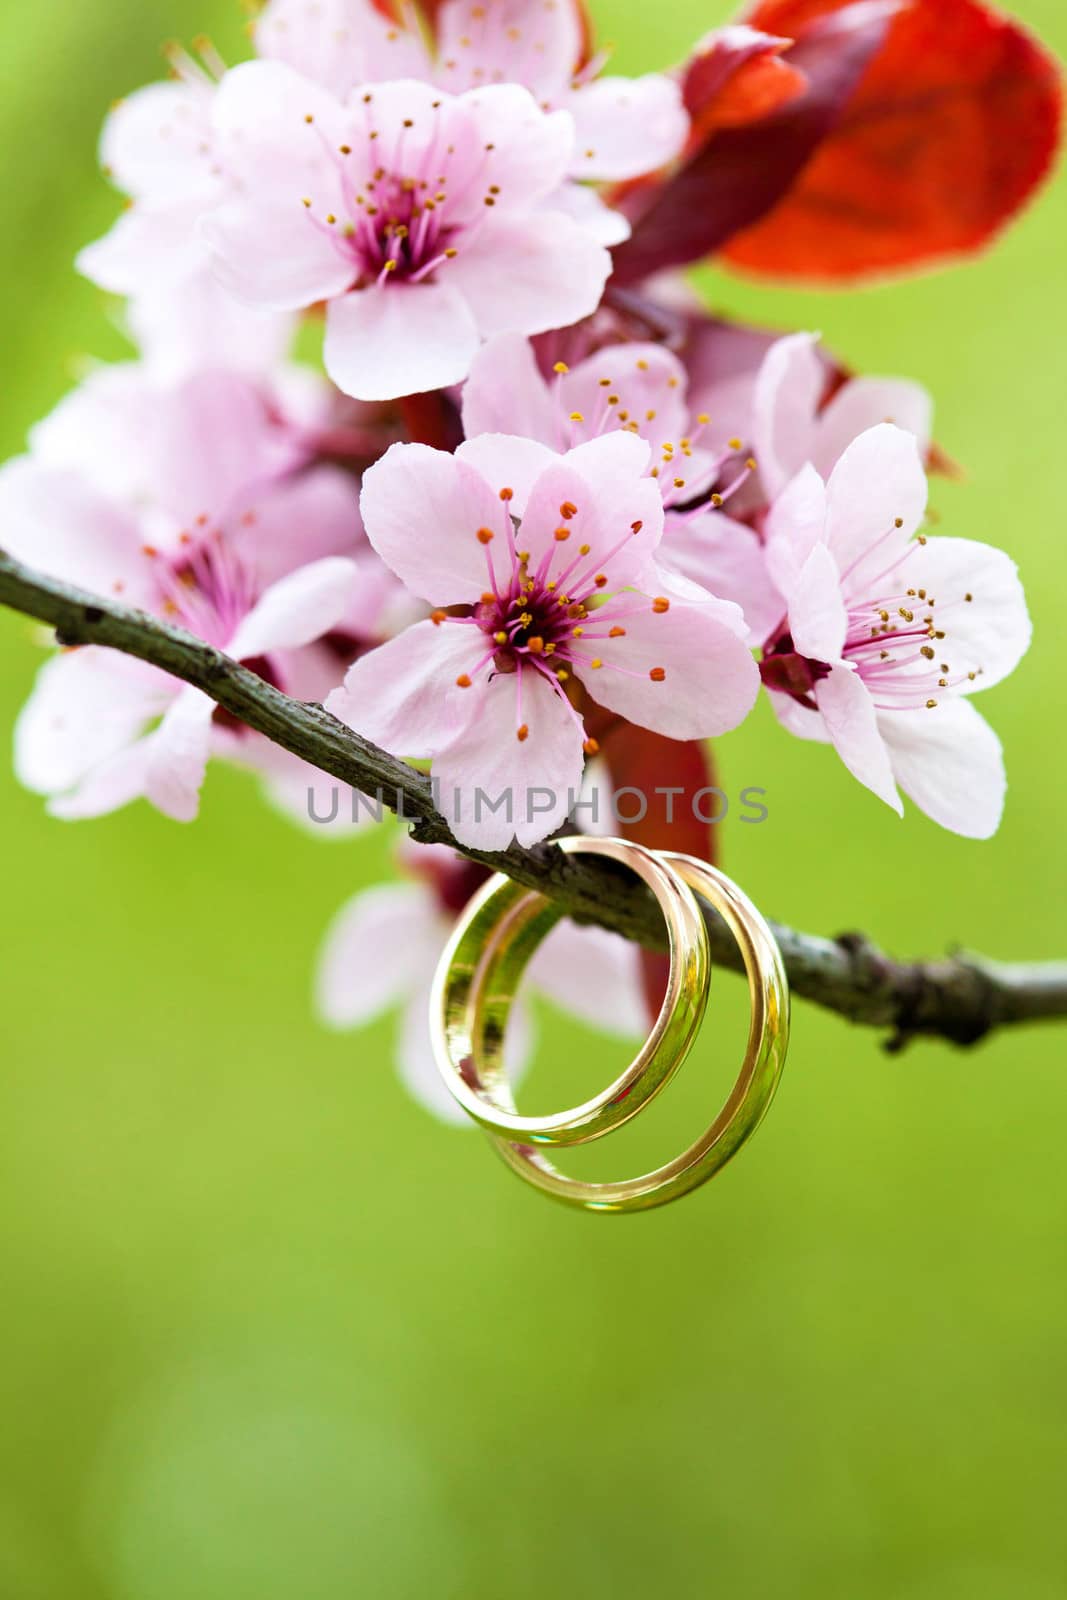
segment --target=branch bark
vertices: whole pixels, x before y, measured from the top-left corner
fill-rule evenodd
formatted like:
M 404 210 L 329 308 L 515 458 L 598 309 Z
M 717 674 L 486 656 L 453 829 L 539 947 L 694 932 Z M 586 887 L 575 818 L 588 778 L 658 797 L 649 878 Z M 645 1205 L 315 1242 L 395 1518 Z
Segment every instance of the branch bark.
M 197 637 L 150 616 L 37 573 L 0 551 L 0 604 L 52 626 L 61 646 L 108 646 L 143 660 L 198 688 L 249 727 L 345 784 L 383 801 L 409 823 L 419 842 L 448 844 L 470 858 L 558 901 L 575 920 L 599 923 L 650 948 L 663 947 L 662 919 L 649 892 L 607 861 L 565 856 L 550 845 L 488 853 L 459 845 L 434 805 L 429 778 L 352 732 L 318 705 L 294 700 Z M 848 934 L 829 940 L 773 923 L 794 993 L 857 1023 L 891 1030 L 888 1048 L 898 1050 L 917 1035 L 933 1036 L 970 1046 L 998 1027 L 1021 1022 L 1067 1018 L 1067 963 L 1001 964 L 962 952 L 936 961 L 899 962 L 886 955 L 864 935 Z M 739 951 L 721 920 L 709 909 L 707 917 L 713 959 L 725 968 L 742 971 Z

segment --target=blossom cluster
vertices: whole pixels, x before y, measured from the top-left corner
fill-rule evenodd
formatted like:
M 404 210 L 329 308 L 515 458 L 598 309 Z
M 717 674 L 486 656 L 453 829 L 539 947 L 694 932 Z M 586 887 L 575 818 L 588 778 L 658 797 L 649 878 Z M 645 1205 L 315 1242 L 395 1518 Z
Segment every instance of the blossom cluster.
M 1018 209 L 1051 161 L 1059 122 L 1059 82 L 1040 46 L 975 0 L 768 0 L 704 40 L 678 71 L 627 78 L 611 73 L 578 0 L 269 0 L 252 27 L 254 58 L 228 66 L 206 42 L 170 53 L 172 76 L 114 106 L 104 126 L 101 163 L 128 203 L 109 233 L 80 252 L 79 271 L 121 297 L 137 359 L 96 370 L 31 432 L 27 453 L 0 470 L 3 544 L 35 567 L 183 626 L 289 694 L 316 702 L 398 757 L 429 761 L 457 841 L 487 850 L 538 842 L 565 823 L 594 763 L 619 780 L 707 777 L 706 740 L 736 728 L 765 694 L 788 734 L 829 744 L 857 780 L 899 813 L 902 792 L 941 826 L 978 839 L 996 831 L 1006 790 L 1000 743 L 971 698 L 1013 670 L 1030 642 L 1025 598 L 1009 553 L 927 531 L 928 474 L 940 466 L 929 396 L 915 382 L 853 374 L 810 333 L 773 333 L 710 315 L 680 271 L 713 253 L 745 267 L 847 280 L 977 249 Z M 272 801 L 306 821 L 323 778 L 158 669 L 92 646 L 51 656 L 17 725 L 18 776 L 62 818 L 94 817 L 142 796 L 174 820 L 192 820 L 212 757 L 254 770 Z M 406 992 L 417 994 L 473 869 L 452 856 L 406 847 L 407 885 L 371 891 L 343 912 L 328 939 L 319 981 L 320 1011 L 347 1026 Z M 607 935 L 562 933 L 531 980 L 572 1007 L 639 1032 L 646 988 L 636 956 Z M 424 1029 L 410 1013 L 401 1050 L 409 1080 L 426 1085 Z M 967 101 L 966 133 L 937 124 L 929 84 Z M 299 328 L 321 329 L 321 364 L 294 360 Z M 889 148 L 869 133 L 872 104 L 902 131 Z M 948 11 L 965 50 L 942 51 L 933 22 Z M 921 42 L 923 94 L 897 69 Z M 1007 143 L 995 109 L 1010 99 L 1022 118 Z M 995 178 L 969 178 L 984 149 L 996 150 Z

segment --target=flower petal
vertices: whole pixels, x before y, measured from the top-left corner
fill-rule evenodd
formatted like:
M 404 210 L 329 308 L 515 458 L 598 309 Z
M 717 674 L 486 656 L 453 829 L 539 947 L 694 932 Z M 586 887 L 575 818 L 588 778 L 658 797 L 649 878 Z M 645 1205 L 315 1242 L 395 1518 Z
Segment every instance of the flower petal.
M 578 178 L 602 180 L 625 180 L 658 170 L 680 154 L 689 133 L 689 118 L 684 106 L 680 86 L 672 79 L 660 74 L 649 74 L 638 78 L 604 77 L 575 89 L 566 103 L 575 121 L 576 134 L 571 174 Z
M 748 642 L 753 646 L 764 642 L 786 611 L 785 601 L 770 578 L 765 549 L 757 535 L 746 525 L 732 520 L 722 512 L 710 510 L 696 517 L 667 515 L 665 533 L 656 558 L 660 567 L 679 573 L 717 597 L 741 606 L 748 629 Z
M 456 456 L 418 444 L 396 444 L 364 474 L 360 508 L 370 543 L 389 566 L 414 593 L 435 604 L 475 603 L 490 584 L 495 559 L 493 542 L 484 543 L 477 537 L 480 529 L 489 529 L 500 546 L 506 544 L 508 510 L 482 472 L 469 462 L 467 445 Z
M 903 571 L 910 586 L 921 587 L 934 602 L 931 612 L 935 627 L 945 634 L 935 645 L 949 667 L 951 680 L 967 693 L 993 686 L 1012 672 L 1030 645 L 1032 627 L 1016 565 L 1005 552 L 977 541 L 935 537 L 909 551 Z M 976 676 L 972 681 L 964 676 L 972 671 Z
M 328 557 L 311 563 L 280 579 L 265 592 L 239 625 L 229 642 L 228 652 L 239 661 L 270 654 L 279 650 L 292 650 L 311 643 L 336 626 L 350 607 L 359 571 L 353 562 L 339 557 Z
M 767 499 L 775 499 L 812 456 L 816 413 L 829 376 L 818 351 L 818 334 L 798 333 L 778 340 L 765 356 L 756 381 L 753 409 L 753 445 Z
M 768 569 L 772 580 L 779 590 L 787 596 L 796 584 L 811 552 L 824 537 L 827 511 L 827 494 L 825 485 L 814 467 L 809 464 L 804 466 L 768 510 L 764 528 Z
M 318 958 L 314 983 L 315 1010 L 319 1019 L 335 1029 L 349 1029 L 370 1021 L 421 986 L 428 970 L 431 974 L 444 943 L 445 929 L 431 890 L 419 883 L 379 884 L 354 896 L 338 911 L 327 931 Z
M 436 27 L 442 82 L 452 90 L 466 88 L 470 83 L 500 81 L 523 84 L 541 99 L 552 97 L 569 82 L 583 55 L 583 35 L 580 7 L 572 0 L 550 5 L 531 5 L 529 0 L 495 0 L 476 9 L 466 0 L 445 0 L 438 10 Z
M 924 812 L 943 827 L 970 838 L 983 839 L 993 836 L 1000 823 L 1007 788 L 1000 741 L 994 731 L 971 703 L 962 699 L 949 699 L 931 710 L 879 713 L 879 727 L 889 749 L 896 778 L 904 790 Z
M 326 709 L 355 731 L 395 755 L 416 758 L 431 757 L 447 745 L 471 718 L 478 718 L 487 694 L 481 682 L 463 690 L 455 683 L 458 676 L 471 673 L 484 651 L 484 636 L 480 629 L 457 622 L 432 623 L 420 622 L 357 660 L 347 673 L 344 684 L 327 698 Z
M 518 674 L 495 676 L 466 729 L 443 750 L 434 763 L 433 775 L 440 785 L 440 807 L 460 843 L 491 850 L 506 848 L 514 838 L 525 847 L 541 841 L 555 831 L 565 820 L 580 791 L 584 759 L 582 726 L 563 694 L 535 669 L 525 668 Z M 528 736 L 519 740 L 516 730 L 525 724 Z
M 487 150 L 489 158 L 484 167 L 486 179 L 500 191 L 494 196 L 498 209 L 525 211 L 560 187 L 572 162 L 575 137 L 574 120 L 564 111 L 544 112 L 528 89 L 515 82 L 499 82 L 461 94 L 458 105 L 472 118 L 477 129 L 479 148 Z M 482 205 L 482 194 L 477 194 L 477 204 Z
M 836 751 L 848 769 L 858 780 L 902 816 L 903 808 L 894 782 L 892 769 L 885 742 L 880 732 L 873 700 L 858 674 L 841 664 L 834 664 L 828 677 L 815 684 L 814 697 Z
M 581 641 L 582 660 L 573 657 L 575 672 L 598 703 L 636 723 L 674 739 L 693 740 L 720 734 L 737 726 L 751 710 L 760 689 L 759 671 L 744 640 L 747 630 L 739 608 L 706 594 L 686 581 L 660 571 L 647 574 L 653 591 L 648 597 L 628 592 L 616 596 L 593 614 L 588 625 L 589 642 Z M 613 628 L 623 629 L 619 637 L 609 637 Z
M 542 443 L 554 449 L 562 448 L 560 406 L 539 368 L 532 346 L 522 335 L 504 333 L 487 342 L 475 356 L 463 391 L 462 412 L 464 431 L 468 440 L 483 434 L 519 435 Z
M 788 623 L 796 650 L 802 655 L 827 663 L 840 660 L 848 629 L 848 616 L 841 592 L 840 577 L 833 557 L 825 544 L 817 544 L 805 563 L 789 596 Z
M 355 84 L 429 75 L 431 65 L 418 28 L 399 27 L 368 0 L 271 0 L 256 20 L 255 37 L 257 56 L 280 61 L 330 90 L 342 101 Z
M 0 468 L 0 518 L 4 548 L 15 557 L 53 576 L 100 594 L 120 594 L 135 605 L 148 603 L 152 588 L 139 529 L 123 508 L 95 492 L 79 472 L 55 470 L 22 456 Z
M 163 711 L 176 690 L 172 679 L 112 651 L 89 647 L 53 656 L 39 671 L 32 693 L 16 721 L 14 741 L 15 772 L 20 784 L 37 793 L 55 795 L 71 789 L 96 767 L 133 744 L 151 720 Z
M 567 581 L 571 591 L 579 593 L 600 573 L 606 579 L 605 592 L 610 593 L 630 583 L 644 568 L 661 541 L 664 518 L 660 493 L 652 478 L 641 476 L 640 461 L 647 460 L 647 445 L 632 434 L 615 432 L 577 448 L 538 476 L 530 494 L 520 531 L 521 547 L 530 553 L 530 572 L 541 569 L 545 580 L 573 567 Z M 557 532 L 564 532 L 567 538 L 557 539 Z
M 535 334 L 569 326 L 597 310 L 611 267 L 611 255 L 576 222 L 562 213 L 539 211 L 524 216 L 504 215 L 489 217 L 477 234 L 460 246 L 458 256 L 448 264 L 448 282 L 461 290 L 483 338 L 506 332 Z
M 514 516 L 525 516 L 530 491 L 541 473 L 559 459 L 555 451 L 538 440 L 513 434 L 486 433 L 466 440 L 455 452 L 457 458 L 475 468 L 498 494 L 505 489 L 511 490 L 509 508 Z
M 451 276 L 447 282 L 376 284 L 333 300 L 327 310 L 324 360 L 328 374 L 343 392 L 363 401 L 382 401 L 450 386 L 465 379 L 480 342 L 476 317 Z
M 828 479 L 841 456 L 851 443 L 867 430 L 881 423 L 889 422 L 915 435 L 924 460 L 929 450 L 932 436 L 933 404 L 930 394 L 919 384 L 903 379 L 860 377 L 846 383 L 823 410 L 815 425 L 811 458 L 818 471 Z
M 158 810 L 174 820 L 184 822 L 195 820 L 198 813 L 200 794 L 209 758 L 214 702 L 196 688 L 184 687 L 168 709 L 159 726 L 145 742 L 147 757 L 144 794 Z
M 837 561 L 847 593 L 862 592 L 865 583 L 882 573 L 919 527 L 926 512 L 928 485 L 915 435 L 889 424 L 882 424 L 861 434 L 841 456 L 827 485 L 826 541 Z

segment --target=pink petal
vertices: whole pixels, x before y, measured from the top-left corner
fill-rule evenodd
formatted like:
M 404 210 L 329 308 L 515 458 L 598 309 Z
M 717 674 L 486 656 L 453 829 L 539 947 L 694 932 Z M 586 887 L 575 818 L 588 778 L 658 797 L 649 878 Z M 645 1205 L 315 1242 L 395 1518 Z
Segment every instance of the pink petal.
M 151 751 L 149 739 L 141 739 L 115 753 L 95 766 L 70 793 L 52 798 L 47 805 L 48 814 L 63 821 L 89 820 L 112 812 L 144 796 Z
M 782 593 L 788 595 L 796 584 L 811 552 L 825 537 L 827 498 L 825 485 L 814 468 L 809 464 L 804 466 L 769 508 L 764 527 L 768 569 L 773 582 Z
M 82 248 L 75 260 L 76 269 L 92 283 L 112 294 L 132 294 L 151 283 L 173 287 L 208 261 L 208 251 L 197 231 L 201 220 L 219 200 L 222 192 L 217 184 L 200 195 L 184 196 L 156 205 L 142 200 L 121 214 L 106 235 Z
M 530 493 L 540 474 L 559 459 L 555 451 L 535 438 L 521 437 L 516 435 L 486 433 L 466 440 L 455 452 L 457 458 L 477 470 L 485 481 L 498 493 L 506 488 L 512 490 L 508 505 L 512 515 L 525 516 Z
M 827 485 L 826 540 L 838 564 L 847 592 L 858 590 L 888 566 L 920 526 L 926 509 L 929 488 L 915 436 L 889 424 L 882 424 L 865 432 L 849 446 L 838 462 Z
M 177 821 L 186 822 L 194 820 L 198 814 L 200 793 L 208 762 L 215 703 L 200 691 L 184 686 L 169 708 L 159 726 L 145 742 L 147 760 L 144 789 L 145 796 L 164 814 Z
M 631 225 L 622 213 L 609 207 L 591 186 L 578 182 L 566 181 L 542 201 L 542 209 L 551 212 L 562 212 L 572 219 L 597 243 L 609 249 L 626 241 L 631 235 Z
M 108 115 L 101 140 L 100 159 L 105 171 L 124 192 L 139 198 L 177 197 L 191 193 L 201 194 L 216 182 L 209 142 L 212 90 L 206 83 L 200 88 L 180 80 L 147 86 L 121 100 Z
M 760 688 L 760 674 L 745 642 L 746 627 L 739 608 L 707 595 L 688 582 L 662 572 L 649 572 L 650 594 L 622 593 L 594 612 L 587 627 L 588 641 L 580 641 L 581 660 L 574 656 L 574 671 L 600 705 L 671 739 L 692 740 L 719 734 L 737 726 L 752 708 Z M 618 638 L 604 637 L 614 625 L 626 631 Z M 667 599 L 667 610 L 653 603 Z
M 206 249 L 195 265 L 172 284 L 137 273 L 132 297 L 126 309 L 126 323 L 152 372 L 167 380 L 179 379 L 206 365 L 253 374 L 266 374 L 277 368 L 289 350 L 297 326 L 294 315 L 250 307 L 227 292 L 213 273 Z
M 776 498 L 812 456 L 817 408 L 827 381 L 826 368 L 818 352 L 818 334 L 799 333 L 778 340 L 765 356 L 756 381 L 753 405 L 753 447 L 768 500 Z
M 688 136 L 689 122 L 678 83 L 664 75 L 651 74 L 635 79 L 604 77 L 576 90 L 565 102 L 575 121 L 576 135 L 571 172 L 577 178 L 615 181 L 634 178 L 661 168 L 680 154 Z
M 509 512 L 496 491 L 464 456 L 455 456 L 417 444 L 396 444 L 364 474 L 361 507 L 367 535 L 377 553 L 411 590 L 433 604 L 475 603 L 491 584 L 490 577 L 498 561 L 501 578 L 511 566 L 505 549 L 498 557 L 496 547 L 506 547 Z M 494 532 L 494 542 L 480 542 L 477 531 L 484 528 Z
M 503 215 L 488 218 L 479 232 L 459 247 L 459 255 L 447 265 L 448 281 L 462 292 L 483 338 L 506 332 L 533 334 L 569 326 L 597 309 L 611 268 L 611 255 L 577 223 L 563 214 L 542 211 L 523 216 Z
M 373 285 L 335 300 L 328 306 L 324 355 L 327 372 L 342 391 L 360 400 L 387 400 L 449 386 L 465 379 L 480 342 L 475 317 L 451 276 L 439 283 Z
M 238 660 L 245 660 L 307 645 L 336 627 L 350 606 L 358 573 L 354 563 L 339 557 L 328 557 L 308 565 L 280 579 L 266 591 L 240 624 L 229 642 L 228 651 Z
M 564 697 L 538 672 L 525 667 L 521 673 L 521 723 L 518 696 L 518 674 L 495 676 L 468 725 L 436 759 L 432 773 L 440 786 L 440 807 L 460 843 L 491 850 L 506 848 L 513 838 L 526 847 L 546 838 L 564 822 L 579 792 L 584 761 L 582 727 Z M 528 736 L 520 741 L 516 731 L 524 723 Z M 489 809 L 496 800 L 502 802 L 499 811 Z
M 456 679 L 471 672 L 484 652 L 484 636 L 480 629 L 456 623 L 437 624 L 423 621 L 358 659 L 346 675 L 344 685 L 327 698 L 326 709 L 364 737 L 397 756 L 419 758 L 432 756 L 449 744 L 470 719 L 481 717 L 487 695 L 484 674 L 472 688 L 459 688 Z
M 369 563 L 364 576 L 368 576 L 381 565 L 367 546 L 359 506 L 359 485 L 349 472 L 330 466 L 319 466 L 269 486 L 266 491 L 249 498 L 247 509 L 242 509 L 235 526 L 224 529 L 245 568 L 254 575 L 256 589 L 261 592 L 302 563 L 312 563 L 330 555 L 363 556 Z
M 320 87 L 276 62 L 247 62 L 227 72 L 216 95 L 214 110 L 215 139 L 220 161 L 231 181 L 228 198 L 201 222 L 201 233 L 216 258 L 216 270 L 228 290 L 252 304 L 279 310 L 296 310 L 341 293 L 352 280 L 353 266 L 325 223 L 327 214 L 347 215 L 336 150 L 345 137 L 341 106 Z
M 221 520 L 230 511 L 241 515 L 251 507 L 253 494 L 266 482 L 303 461 L 305 450 L 293 434 L 277 424 L 263 386 L 252 378 L 233 373 L 200 371 L 172 386 L 146 387 L 143 402 L 150 410 L 150 428 L 145 437 L 145 467 L 151 470 L 151 500 L 186 529 L 202 515 Z
M 578 926 L 565 918 L 539 947 L 526 970 L 526 980 L 558 1006 L 600 1031 L 625 1037 L 639 1037 L 648 1032 L 650 1021 L 643 998 L 640 951 L 634 944 L 605 929 Z
M 595 437 L 607 429 L 621 428 L 636 421 L 641 436 L 658 448 L 667 440 L 676 448 L 689 431 L 685 368 L 676 355 L 658 345 L 638 342 L 624 345 L 609 345 L 577 366 L 561 380 L 556 412 L 581 414 L 588 436 Z M 579 424 L 573 430 L 581 438 L 583 427 Z M 617 397 L 615 405 L 609 405 L 609 397 Z
M 499 83 L 471 90 L 460 96 L 459 107 L 473 119 L 481 148 L 486 149 L 489 157 L 484 167 L 485 182 L 499 188 L 495 207 L 503 212 L 526 211 L 557 189 L 566 178 L 574 147 L 574 124 L 566 112 L 544 112 L 528 90 L 517 83 Z M 479 206 L 483 203 L 484 188 L 474 197 Z
M 377 80 L 429 76 L 430 63 L 419 31 L 391 24 L 369 0 L 271 0 L 257 19 L 255 30 L 256 51 L 260 57 L 279 61 L 327 88 L 342 101 L 354 85 Z
M 522 335 L 504 333 L 486 343 L 474 358 L 463 392 L 462 409 L 464 431 L 468 440 L 483 434 L 520 435 L 557 449 L 562 447 L 559 405 L 548 383 L 542 376 L 532 347 Z
M 618 431 L 577 448 L 541 474 L 532 489 L 521 526 L 521 547 L 530 553 L 530 571 L 539 570 L 544 556 L 549 559 L 543 575 L 547 579 L 573 565 L 582 546 L 590 547 L 567 582 L 576 590 L 600 573 L 608 580 L 604 590 L 609 593 L 626 585 L 643 570 L 661 540 L 663 524 L 662 499 L 653 479 L 641 476 L 641 462 L 647 459 L 647 444 L 630 434 Z M 557 530 L 566 528 L 567 540 L 556 540 Z M 564 517 L 563 506 L 574 511 Z
M 139 529 L 124 509 L 93 490 L 78 472 L 54 470 L 23 456 L 0 468 L 0 524 L 4 548 L 13 556 L 53 576 L 100 594 L 117 595 L 135 605 L 146 603 L 152 591 Z
M 840 659 L 848 630 L 848 616 L 841 592 L 840 580 L 834 559 L 826 545 L 818 543 L 809 556 L 788 596 L 789 606 L 788 615 L 789 627 L 797 652 L 822 662 L 831 663 Z
M 667 514 L 664 537 L 656 558 L 661 567 L 679 573 L 717 597 L 742 607 L 751 646 L 763 643 L 786 612 L 785 602 L 770 578 L 764 545 L 749 527 L 726 516 L 723 512 L 710 510 L 696 517 Z
M 819 681 L 813 694 L 835 749 L 850 772 L 863 784 L 902 816 L 903 810 L 896 788 L 887 748 L 879 729 L 874 703 L 860 676 L 843 665 L 834 664 L 828 677 Z
M 930 613 L 945 637 L 934 642 L 940 658 L 949 664 L 950 678 L 965 694 L 993 686 L 1012 672 L 1030 645 L 1032 627 L 1017 567 L 1005 552 L 979 542 L 962 539 L 935 537 L 910 550 L 899 573 L 909 587 L 923 588 L 935 602 Z M 972 681 L 966 677 L 971 671 L 977 675 Z
M 583 35 L 579 7 L 571 0 L 552 5 L 531 4 L 529 0 L 494 0 L 473 16 L 469 0 L 446 0 L 436 15 L 441 82 L 454 92 L 476 82 L 501 81 L 523 84 L 541 99 L 551 98 L 569 83 L 582 55 Z
M 27 788 L 39 794 L 60 794 L 75 787 L 84 777 L 138 740 L 146 725 L 163 711 L 174 694 L 174 680 L 110 651 L 92 647 L 59 654 L 48 660 L 38 674 L 32 694 L 20 713 L 15 727 L 14 754 L 16 777 Z
M 967 700 L 949 698 L 932 710 L 879 713 L 879 727 L 890 752 L 894 773 L 903 790 L 933 821 L 954 832 L 977 840 L 991 837 L 999 828 L 1007 785 L 999 739 L 985 720 Z
M 827 744 L 832 742 L 830 734 L 820 713 L 799 703 L 790 696 L 781 692 L 769 691 L 768 698 L 773 711 L 782 727 L 795 736 L 813 742 Z
M 919 384 L 905 380 L 861 377 L 846 383 L 823 410 L 815 426 L 811 459 L 824 478 L 829 478 L 838 460 L 851 443 L 867 430 L 881 423 L 889 422 L 913 434 L 917 440 L 924 460 L 931 444 L 933 403 L 929 393 Z
M 428 969 L 431 973 L 444 942 L 445 929 L 432 893 L 420 883 L 379 884 L 356 895 L 341 908 L 328 928 L 319 955 L 315 977 L 315 1009 L 319 1019 L 335 1029 L 349 1029 L 370 1021 L 420 987 Z

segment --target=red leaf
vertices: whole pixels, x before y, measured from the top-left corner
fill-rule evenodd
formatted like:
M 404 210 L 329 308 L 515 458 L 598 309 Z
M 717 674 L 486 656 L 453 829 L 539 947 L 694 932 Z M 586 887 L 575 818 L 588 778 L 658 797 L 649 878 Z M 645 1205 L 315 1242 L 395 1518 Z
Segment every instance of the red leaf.
M 844 280 L 916 267 L 981 249 L 1004 227 L 1048 173 L 1058 144 L 1062 105 L 1061 73 L 1053 58 L 1021 27 L 974 0 L 915 0 L 893 23 L 886 41 L 837 125 L 776 208 L 726 247 L 725 256 L 737 267 L 780 276 Z M 747 19 L 754 27 L 795 34 L 802 42 L 828 13 L 837 12 L 847 0 L 762 0 Z
M 762 118 L 803 91 L 806 81 L 803 74 L 783 61 L 780 54 L 789 48 L 792 41 L 739 25 L 709 35 L 686 66 L 682 84 L 684 100 L 692 122 L 691 149 L 696 148 L 715 128 L 741 125 Z
M 658 271 L 685 264 L 721 249 L 733 236 L 765 216 L 790 189 L 819 145 L 834 128 L 873 57 L 883 45 L 893 8 L 878 0 L 860 0 L 814 23 L 789 53 L 789 69 L 804 76 L 806 88 L 758 119 L 738 126 L 714 127 L 714 103 L 710 101 L 701 115 L 713 128 L 674 175 L 627 195 L 633 236 L 615 252 L 616 280 L 625 284 L 639 281 Z M 751 58 L 738 62 L 739 71 Z

